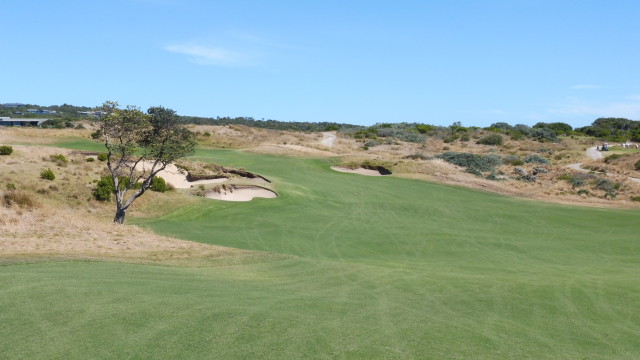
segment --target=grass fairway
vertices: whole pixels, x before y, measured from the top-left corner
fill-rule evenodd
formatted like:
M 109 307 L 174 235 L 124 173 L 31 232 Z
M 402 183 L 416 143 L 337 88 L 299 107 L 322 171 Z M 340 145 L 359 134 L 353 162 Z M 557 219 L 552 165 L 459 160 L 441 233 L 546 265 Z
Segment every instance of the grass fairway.
M 640 353 L 640 279 L 639 212 L 570 207 L 532 202 L 417 181 L 385 177 L 370 177 L 332 172 L 328 160 L 287 158 L 226 151 L 200 150 L 194 158 L 242 167 L 270 178 L 281 196 L 276 199 L 259 199 L 246 203 L 229 203 L 204 199 L 155 219 L 132 219 L 161 233 L 201 242 L 296 256 L 286 260 L 212 268 L 184 268 L 110 263 L 68 262 L 7 265 L 0 269 L 0 358 L 264 358 L 281 359 L 300 358 L 551 359 L 637 359 Z

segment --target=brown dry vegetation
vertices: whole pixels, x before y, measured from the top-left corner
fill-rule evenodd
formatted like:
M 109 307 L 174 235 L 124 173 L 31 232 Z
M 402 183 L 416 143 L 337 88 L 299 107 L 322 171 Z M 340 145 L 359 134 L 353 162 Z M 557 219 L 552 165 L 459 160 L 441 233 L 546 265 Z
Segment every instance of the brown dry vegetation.
M 119 226 L 113 224 L 114 204 L 94 201 L 91 194 L 97 179 L 106 172 L 102 162 L 86 162 L 86 157 L 83 153 L 39 146 L 24 146 L 14 145 L 14 153 L 10 156 L 0 156 L 0 252 L 0 262 L 71 259 L 119 261 L 188 266 L 212 266 L 262 261 L 275 255 L 202 244 L 160 236 L 146 229 L 131 225 Z M 132 214 L 147 216 L 157 215 L 162 204 L 178 200 L 187 203 L 191 199 L 178 193 L 150 193 L 136 201 Z M 52 181 L 40 179 L 39 173 L 42 168 L 51 168 L 56 175 L 56 179 Z M 68 164 L 62 166 L 50 159 L 51 154 L 62 154 L 69 159 Z

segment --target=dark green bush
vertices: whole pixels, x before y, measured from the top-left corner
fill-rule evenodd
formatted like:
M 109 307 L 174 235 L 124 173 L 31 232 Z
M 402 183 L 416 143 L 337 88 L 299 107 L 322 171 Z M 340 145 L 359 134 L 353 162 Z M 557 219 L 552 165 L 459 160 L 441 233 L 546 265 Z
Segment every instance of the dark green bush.
M 621 186 L 618 184 L 614 183 L 611 181 L 607 179 L 601 179 L 596 182 L 595 188 L 606 191 L 608 193 L 613 192 L 619 188 Z
M 637 197 L 632 197 L 631 200 L 636 202 L 640 202 L 640 196 L 635 196 Z
M 524 158 L 524 162 L 527 163 L 547 164 L 551 163 L 545 158 L 541 156 L 536 154 L 531 154 L 533 155 L 529 155 Z
M 590 195 L 590 192 L 589 191 L 585 189 L 582 189 L 577 192 L 579 196 L 580 195 L 588 195 L 586 196 Z
M 491 134 L 482 138 L 477 141 L 477 144 L 488 145 L 502 145 L 503 143 L 503 138 L 501 135 L 497 134 Z
M 153 178 L 152 183 L 150 187 L 151 190 L 157 192 L 161 192 L 163 193 L 169 190 L 169 188 L 166 183 L 164 179 L 161 177 L 157 176 Z
M 107 161 L 108 157 L 107 153 L 100 153 L 99 155 L 98 153 L 97 159 L 102 162 Z
M 639 160 L 634 164 L 635 170 L 636 170 L 640 171 L 640 160 Z
M 96 200 L 101 201 L 111 201 L 111 196 L 115 190 L 114 184 L 112 178 L 108 175 L 104 175 L 97 183 L 97 187 L 93 191 L 93 195 Z
M 96 159 L 92 157 L 88 157 L 86 160 L 86 162 L 94 162 L 95 160 Z
M 98 129 L 98 131 L 96 131 L 90 134 L 90 136 L 92 139 L 96 139 L 96 140 L 100 138 L 101 137 L 101 133 Z
M 13 150 L 12 146 L 5 145 L 1 145 L 3 146 L 0 146 L 0 155 L 8 155 L 12 154 Z
M 55 179 L 55 175 L 53 171 L 50 169 L 45 169 L 41 171 L 40 176 L 43 179 L 52 181 Z

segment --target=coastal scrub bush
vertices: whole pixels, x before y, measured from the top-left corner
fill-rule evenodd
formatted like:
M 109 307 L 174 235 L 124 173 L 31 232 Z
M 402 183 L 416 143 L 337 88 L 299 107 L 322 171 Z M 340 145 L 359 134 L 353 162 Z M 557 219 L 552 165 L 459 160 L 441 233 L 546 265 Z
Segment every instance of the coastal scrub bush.
M 13 183 L 7 183 L 6 185 L 6 189 L 10 191 L 16 190 L 16 185 Z
M 13 151 L 13 150 L 12 146 L 5 145 L 1 145 L 3 146 L 0 146 L 0 155 L 11 155 Z
M 502 160 L 503 164 L 515 166 L 523 165 L 524 163 L 522 159 L 518 156 L 514 155 L 506 155 Z
M 447 152 L 437 156 L 435 156 L 455 165 L 467 168 L 467 172 L 477 173 L 493 171 L 500 163 L 501 159 L 499 155 L 492 154 L 486 155 L 479 155 L 467 153 Z
M 639 160 L 634 164 L 635 170 L 636 170 L 640 171 L 640 160 Z
M 529 155 L 524 158 L 524 162 L 527 163 L 547 164 L 551 163 L 545 158 L 541 156 L 536 154 L 531 154 L 533 155 Z
M 369 139 L 364 143 L 364 147 L 368 147 L 367 148 L 376 146 L 381 144 L 381 141 L 379 141 L 375 139 Z
M 97 187 L 93 191 L 93 195 L 96 200 L 101 201 L 111 201 L 111 196 L 115 190 L 114 184 L 112 178 L 108 175 L 104 175 L 97 183 Z
M 98 160 L 103 162 L 107 160 L 108 156 L 106 153 L 102 153 L 98 154 L 97 158 Z
M 429 158 L 429 157 L 421 153 L 416 153 L 414 154 L 408 155 L 403 157 L 403 159 L 422 160 L 428 160 Z
M 45 169 L 41 171 L 40 176 L 43 179 L 52 181 L 55 179 L 55 175 L 53 171 L 50 169 Z
M 152 183 L 150 189 L 153 191 L 157 192 L 161 192 L 163 193 L 169 190 L 169 188 L 166 183 L 166 181 L 161 177 L 157 176 L 153 178 Z
M 94 162 L 95 160 L 96 159 L 92 157 L 88 157 L 86 160 L 86 162 Z
M 490 134 L 480 139 L 476 142 L 477 144 L 488 145 L 502 145 L 503 143 L 503 138 L 501 135 L 497 134 Z

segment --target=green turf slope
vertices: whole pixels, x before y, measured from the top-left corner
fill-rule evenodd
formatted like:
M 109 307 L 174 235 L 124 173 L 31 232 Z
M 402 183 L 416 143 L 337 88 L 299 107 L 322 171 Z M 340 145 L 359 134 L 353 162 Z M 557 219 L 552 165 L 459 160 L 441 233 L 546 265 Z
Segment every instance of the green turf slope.
M 213 268 L 187 268 L 78 262 L 10 265 L 0 267 L 0 358 L 166 358 L 305 359 L 309 358 L 468 359 L 637 359 L 640 355 L 640 212 L 569 207 L 508 198 L 469 190 L 389 177 L 367 177 L 329 171 L 330 161 L 256 155 L 230 151 L 199 151 L 194 158 L 242 167 L 269 177 L 280 195 L 278 199 L 260 199 L 245 203 L 230 203 L 204 199 L 155 219 L 132 219 L 161 233 L 201 242 L 294 255 L 287 260 Z

